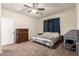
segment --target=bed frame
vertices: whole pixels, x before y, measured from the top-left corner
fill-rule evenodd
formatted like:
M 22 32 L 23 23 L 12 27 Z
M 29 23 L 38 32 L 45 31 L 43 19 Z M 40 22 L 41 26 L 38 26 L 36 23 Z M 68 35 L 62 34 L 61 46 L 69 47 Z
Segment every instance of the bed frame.
M 54 38 L 52 38 L 53 40 L 48 39 L 40 38 L 36 36 L 37 37 L 32 37 L 32 41 L 39 43 L 40 43 L 51 48 L 53 47 L 56 42 L 60 39 L 60 34 L 58 37 Z

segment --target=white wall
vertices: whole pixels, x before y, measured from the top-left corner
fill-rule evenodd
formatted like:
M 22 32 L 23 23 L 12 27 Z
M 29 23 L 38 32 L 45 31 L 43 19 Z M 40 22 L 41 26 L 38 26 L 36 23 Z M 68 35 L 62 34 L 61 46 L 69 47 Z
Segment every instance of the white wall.
M 2 18 L 4 18 L 13 19 L 14 21 L 14 26 L 15 30 L 17 28 L 28 28 L 29 30 L 29 39 L 31 39 L 32 35 L 38 34 L 37 33 L 37 26 L 38 28 L 37 23 L 38 21 L 35 19 L 30 17 L 16 12 L 6 9 L 2 9 Z
M 79 4 L 76 4 L 76 8 L 77 18 L 77 28 L 79 31 Z M 77 42 L 78 50 L 78 56 L 79 54 L 79 37 Z M 78 34 L 79 36 L 79 33 Z
M 1 38 L 1 2 L 0 4 L 0 40 Z
M 78 3 L 76 7 L 77 9 L 77 27 L 79 30 L 79 5 Z
M 43 32 L 43 20 L 49 19 L 52 18 L 60 17 L 60 21 L 61 33 L 63 35 L 67 32 L 72 29 L 75 29 L 76 28 L 76 24 L 77 22 L 76 17 L 75 8 L 71 8 L 69 9 L 54 15 L 49 16 L 39 20 L 39 32 Z
M 0 4 L 0 46 L 1 44 L 1 2 Z M 0 48 L 0 54 L 1 52 L 1 46 Z

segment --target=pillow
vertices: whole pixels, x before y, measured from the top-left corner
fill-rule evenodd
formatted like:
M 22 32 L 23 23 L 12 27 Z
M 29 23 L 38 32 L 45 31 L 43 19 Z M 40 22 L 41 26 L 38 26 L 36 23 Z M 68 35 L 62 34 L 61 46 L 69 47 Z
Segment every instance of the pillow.
M 47 32 L 43 33 L 43 37 L 44 36 L 48 38 L 59 37 L 59 33 L 51 32 Z

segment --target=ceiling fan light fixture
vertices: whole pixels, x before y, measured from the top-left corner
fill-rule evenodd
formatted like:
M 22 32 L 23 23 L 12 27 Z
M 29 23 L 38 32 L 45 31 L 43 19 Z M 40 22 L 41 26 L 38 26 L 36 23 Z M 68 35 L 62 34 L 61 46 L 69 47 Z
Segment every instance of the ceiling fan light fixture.
M 33 9 L 32 12 L 35 13 L 39 11 L 37 9 Z
M 42 14 L 42 10 L 43 11 L 46 9 L 44 8 L 40 8 L 38 7 L 38 3 L 34 3 L 33 2 L 32 7 L 28 6 L 29 5 L 24 5 L 24 6 L 29 8 L 30 10 L 27 11 L 35 14 Z

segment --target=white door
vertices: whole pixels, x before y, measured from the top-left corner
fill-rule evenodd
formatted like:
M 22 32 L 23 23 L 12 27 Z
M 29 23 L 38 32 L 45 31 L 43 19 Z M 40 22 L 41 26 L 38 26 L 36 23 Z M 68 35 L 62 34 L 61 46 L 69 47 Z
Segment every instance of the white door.
M 5 45 L 14 43 L 14 21 L 11 19 L 6 18 L 2 18 L 1 21 L 1 45 Z

